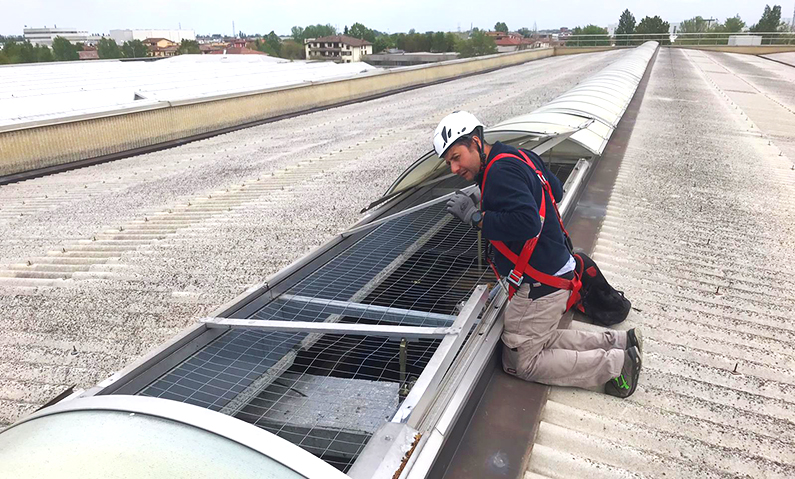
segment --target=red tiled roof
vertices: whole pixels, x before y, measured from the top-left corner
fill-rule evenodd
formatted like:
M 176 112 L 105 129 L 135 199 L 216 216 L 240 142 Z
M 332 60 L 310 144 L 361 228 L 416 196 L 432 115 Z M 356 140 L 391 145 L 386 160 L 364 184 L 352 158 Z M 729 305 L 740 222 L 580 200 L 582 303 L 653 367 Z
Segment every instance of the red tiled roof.
M 80 61 L 81 60 L 90 60 L 99 59 L 98 51 L 94 50 L 88 50 L 86 51 L 79 51 L 78 53 Z
M 226 49 L 226 54 L 251 54 L 266 55 L 266 53 L 244 47 L 231 47 Z M 208 52 L 208 54 L 223 54 L 225 50 L 216 50 Z

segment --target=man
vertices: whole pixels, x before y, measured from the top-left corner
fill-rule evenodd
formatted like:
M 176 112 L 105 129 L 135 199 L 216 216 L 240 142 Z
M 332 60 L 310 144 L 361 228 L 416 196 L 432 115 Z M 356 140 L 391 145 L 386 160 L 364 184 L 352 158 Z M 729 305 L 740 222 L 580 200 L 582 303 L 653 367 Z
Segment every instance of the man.
M 642 338 L 639 330 L 595 332 L 557 329 L 563 315 L 576 297 L 578 281 L 574 274 L 575 262 L 567 245 L 567 237 L 558 216 L 556 202 L 562 200 L 562 184 L 546 167 L 541 159 L 531 151 L 519 150 L 499 142 L 489 145 L 483 139 L 483 125 L 470 113 L 459 111 L 445 117 L 436 129 L 433 140 L 435 151 L 450 167 L 452 172 L 479 185 L 482 197 L 458 192 L 447 204 L 447 211 L 483 234 L 496 247 L 495 261 L 498 274 L 507 278 L 513 293 L 504 315 L 503 350 L 503 366 L 505 371 L 520 378 L 545 384 L 588 388 L 605 384 L 605 393 L 625 399 L 635 392 L 641 367 Z

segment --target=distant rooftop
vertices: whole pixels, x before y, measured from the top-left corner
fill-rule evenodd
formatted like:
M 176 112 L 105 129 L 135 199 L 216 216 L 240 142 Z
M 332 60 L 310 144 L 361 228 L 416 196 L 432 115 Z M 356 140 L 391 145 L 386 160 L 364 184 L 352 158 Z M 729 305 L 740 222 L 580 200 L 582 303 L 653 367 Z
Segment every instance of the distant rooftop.
M 373 44 L 365 40 L 360 39 L 344 35 L 335 35 L 333 36 L 329 36 L 316 38 L 311 40 L 313 42 L 337 42 L 352 46 L 360 46 L 371 45 Z
M 21 126 L 29 122 L 67 118 L 83 115 L 111 112 L 174 101 L 206 98 L 218 95 L 242 93 L 305 83 L 350 77 L 377 68 L 363 63 L 339 64 L 323 62 L 291 61 L 272 57 L 245 49 L 227 48 L 228 55 L 182 55 L 155 61 L 96 60 L 91 62 L 44 63 L 0 66 L 0 73 L 4 80 L 0 85 L 0 127 Z

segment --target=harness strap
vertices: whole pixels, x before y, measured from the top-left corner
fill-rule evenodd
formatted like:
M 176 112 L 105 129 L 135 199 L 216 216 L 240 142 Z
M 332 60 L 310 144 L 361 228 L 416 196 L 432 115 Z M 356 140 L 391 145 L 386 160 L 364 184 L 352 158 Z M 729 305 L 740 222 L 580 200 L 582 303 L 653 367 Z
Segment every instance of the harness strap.
M 529 265 L 529 261 L 536 246 L 544 225 L 546 209 L 546 196 L 548 195 L 552 203 L 563 234 L 568 240 L 568 235 L 561 218 L 549 183 L 534 162 L 522 150 L 518 150 L 522 157 L 507 153 L 500 154 L 490 161 L 485 169 L 481 186 L 481 207 L 485 191 L 486 179 L 491 166 L 498 160 L 508 157 L 514 158 L 525 163 L 535 172 L 541 183 L 543 189 L 538 213 L 541 221 L 541 226 L 536 236 L 526 241 L 519 255 L 514 254 L 502 241 L 490 241 L 493 246 L 510 261 L 514 264 L 514 268 L 506 278 L 509 284 L 509 299 L 511 299 L 520 286 L 525 274 L 537 282 L 560 289 L 570 290 L 572 292 L 567 303 L 567 310 L 579 301 L 581 284 L 579 274 L 575 271 L 575 279 L 569 280 L 541 272 Z M 496 269 L 492 264 L 492 268 L 498 276 Z

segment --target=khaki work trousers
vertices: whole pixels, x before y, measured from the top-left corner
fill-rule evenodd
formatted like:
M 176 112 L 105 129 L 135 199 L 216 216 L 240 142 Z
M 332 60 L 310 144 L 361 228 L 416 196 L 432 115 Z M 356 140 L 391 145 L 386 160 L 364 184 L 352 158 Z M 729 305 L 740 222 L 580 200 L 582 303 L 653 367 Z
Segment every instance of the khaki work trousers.
M 566 290 L 560 290 L 537 299 L 528 299 L 529 285 L 525 284 L 520 287 L 507 306 L 504 317 L 503 348 L 503 366 L 505 371 L 522 379 L 549 385 L 568 386 L 586 388 L 599 386 L 620 375 L 623 366 L 627 341 L 626 332 L 613 330 L 598 332 L 557 329 L 560 321 L 566 310 L 566 304 L 570 293 Z

